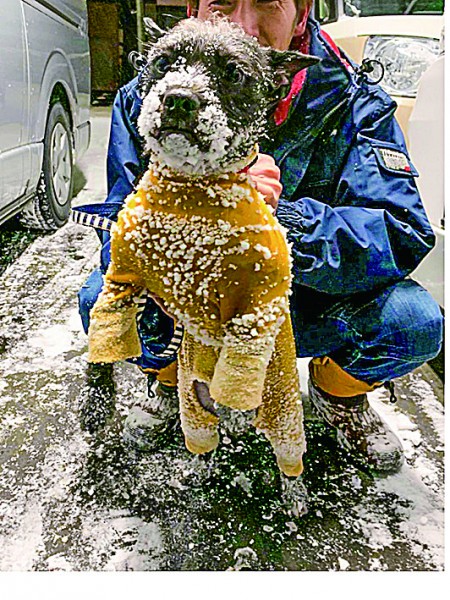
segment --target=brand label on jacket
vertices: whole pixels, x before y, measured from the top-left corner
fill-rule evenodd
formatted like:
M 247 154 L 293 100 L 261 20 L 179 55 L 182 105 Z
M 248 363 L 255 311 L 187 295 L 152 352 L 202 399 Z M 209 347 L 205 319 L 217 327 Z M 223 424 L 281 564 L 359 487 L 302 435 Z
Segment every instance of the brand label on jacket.
M 406 155 L 399 151 L 391 149 L 379 147 L 377 149 L 384 165 L 387 169 L 404 173 L 410 173 L 412 170 L 408 159 Z

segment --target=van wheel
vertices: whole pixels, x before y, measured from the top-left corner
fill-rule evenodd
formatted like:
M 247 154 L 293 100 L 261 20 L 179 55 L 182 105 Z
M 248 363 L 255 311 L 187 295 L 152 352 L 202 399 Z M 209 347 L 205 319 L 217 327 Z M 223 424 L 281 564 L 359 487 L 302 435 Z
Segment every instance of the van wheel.
M 58 101 L 52 106 L 48 115 L 44 139 L 43 167 L 35 195 L 31 202 L 26 205 L 20 216 L 21 222 L 28 227 L 46 231 L 52 231 L 56 230 L 67 222 L 70 214 L 73 185 L 73 140 L 68 113 Z

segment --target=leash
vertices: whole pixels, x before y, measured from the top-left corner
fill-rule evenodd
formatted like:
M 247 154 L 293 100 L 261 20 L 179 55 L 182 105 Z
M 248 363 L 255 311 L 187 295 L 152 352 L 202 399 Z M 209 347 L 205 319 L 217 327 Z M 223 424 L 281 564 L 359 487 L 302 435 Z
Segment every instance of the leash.
M 70 219 L 73 222 L 85 226 L 91 227 L 100 230 L 110 232 L 116 220 L 116 216 L 123 206 L 123 204 L 118 202 L 107 203 L 83 205 L 75 207 L 71 210 Z
M 101 230 L 110 232 L 115 222 L 112 220 L 105 217 L 101 217 L 97 215 L 91 215 L 75 209 L 72 209 L 70 217 L 71 221 L 80 225 L 86 226 Z
M 96 211 L 103 212 L 111 214 L 113 208 L 117 206 L 121 209 L 122 203 L 111 203 L 109 204 L 96 204 L 80 206 L 71 210 L 70 220 L 80 225 L 94 228 L 100 230 L 110 232 L 116 221 L 108 217 L 99 215 Z M 180 323 L 176 323 L 172 337 L 166 348 L 161 352 L 154 352 L 152 349 L 152 354 L 159 358 L 168 358 L 178 353 L 181 346 L 184 334 L 184 328 Z M 136 319 L 138 323 L 141 319 L 148 299 L 151 296 L 146 290 L 136 302 L 138 309 Z

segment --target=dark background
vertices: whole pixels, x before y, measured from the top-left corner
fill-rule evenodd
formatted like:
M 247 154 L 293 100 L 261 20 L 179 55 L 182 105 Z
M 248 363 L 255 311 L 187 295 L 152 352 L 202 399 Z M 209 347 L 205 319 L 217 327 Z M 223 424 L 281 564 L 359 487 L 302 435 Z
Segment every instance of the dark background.
M 118 88 L 134 77 L 135 73 L 128 61 L 128 56 L 131 51 L 138 50 L 137 10 L 138 6 L 137 0 L 88 0 L 88 18 L 91 59 L 92 82 L 92 101 L 94 105 L 111 103 Z M 143 16 L 151 17 L 162 27 L 166 28 L 174 25 L 178 19 L 186 18 L 186 7 L 185 0 L 141 0 L 140 4 Z

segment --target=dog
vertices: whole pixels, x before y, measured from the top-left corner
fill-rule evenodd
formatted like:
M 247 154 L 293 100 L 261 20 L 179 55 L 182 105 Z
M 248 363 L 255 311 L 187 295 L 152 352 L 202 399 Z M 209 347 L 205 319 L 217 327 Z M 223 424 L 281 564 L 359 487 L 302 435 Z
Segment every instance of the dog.
M 137 124 L 149 157 L 149 168 L 126 202 L 111 233 L 111 262 L 105 277 L 105 285 L 91 313 L 88 360 L 92 363 L 111 363 L 142 354 L 136 326 L 139 297 L 146 291 L 163 301 L 164 307 L 185 330 L 178 358 L 178 383 L 181 424 L 188 450 L 201 455 L 215 449 L 219 443 L 218 426 L 221 406 L 240 411 L 257 410 L 253 425 L 265 434 L 272 446 L 281 472 L 290 477 L 298 477 L 303 470 L 302 456 L 306 449 L 294 338 L 289 313 L 291 262 L 285 232 L 245 171 L 258 155 L 258 141 L 265 135 L 269 115 L 288 88 L 294 74 L 318 61 L 315 57 L 263 47 L 239 27 L 223 18 L 203 22 L 193 18 L 182 21 L 166 34 L 148 19 L 146 24 L 152 40 L 141 76 L 142 109 Z

